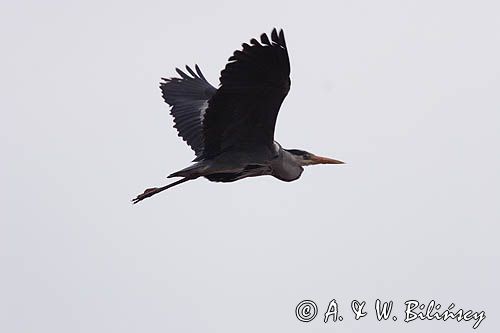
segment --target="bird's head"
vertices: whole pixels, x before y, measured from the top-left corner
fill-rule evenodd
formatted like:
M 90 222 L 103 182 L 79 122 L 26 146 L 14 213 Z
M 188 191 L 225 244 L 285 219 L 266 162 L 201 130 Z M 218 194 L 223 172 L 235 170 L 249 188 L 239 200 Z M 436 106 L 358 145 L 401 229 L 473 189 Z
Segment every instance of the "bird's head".
M 306 151 L 295 149 L 287 149 L 286 151 L 290 153 L 299 165 L 304 166 L 320 164 L 344 164 L 344 162 L 337 160 L 325 157 L 318 156 L 313 154 Z

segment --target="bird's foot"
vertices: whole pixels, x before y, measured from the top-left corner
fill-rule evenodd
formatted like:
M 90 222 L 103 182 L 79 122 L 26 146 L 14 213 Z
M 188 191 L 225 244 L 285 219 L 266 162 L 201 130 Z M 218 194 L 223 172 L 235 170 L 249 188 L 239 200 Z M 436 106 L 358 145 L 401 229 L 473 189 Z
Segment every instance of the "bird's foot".
M 158 188 L 156 187 L 152 188 L 150 188 L 146 189 L 143 193 L 139 195 L 135 198 L 132 201 L 133 204 L 135 204 L 142 200 L 147 198 L 153 195 L 158 192 Z

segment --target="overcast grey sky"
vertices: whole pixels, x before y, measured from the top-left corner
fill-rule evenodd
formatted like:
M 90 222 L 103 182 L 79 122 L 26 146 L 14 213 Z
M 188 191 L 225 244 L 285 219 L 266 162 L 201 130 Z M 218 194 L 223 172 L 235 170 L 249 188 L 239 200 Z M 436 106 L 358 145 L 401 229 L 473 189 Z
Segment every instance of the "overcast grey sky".
M 472 322 L 416 321 L 404 324 L 404 302 L 413 298 L 425 303 L 433 299 L 446 308 L 452 302 L 459 308 L 487 312 L 477 332 L 499 332 L 499 246 L 500 198 L 500 5 L 495 1 L 327 1 L 323 2 L 223 1 L 5 1 L 0 4 L 0 91 L 1 129 L 0 332 L 321 332 L 472 332 Z M 132 207 L 129 200 L 149 186 L 164 184 L 168 174 L 188 165 L 194 154 L 177 136 L 158 87 L 159 78 L 175 75 L 174 67 L 198 63 L 211 83 L 217 86 L 219 73 L 235 48 L 275 26 L 284 28 L 291 60 L 292 88 L 280 111 L 275 137 L 285 148 L 298 148 L 347 161 L 347 165 L 308 167 L 299 182 L 283 183 L 269 176 L 216 185 L 205 180 L 190 182 Z M 320 312 L 315 320 L 306 324 L 295 319 L 294 308 L 302 299 L 316 300 Z M 373 305 L 376 299 L 393 300 L 398 321 L 377 322 Z M 322 314 L 333 297 L 338 301 L 343 322 L 323 324 Z M 349 303 L 354 299 L 367 301 L 368 317 L 355 321 Z

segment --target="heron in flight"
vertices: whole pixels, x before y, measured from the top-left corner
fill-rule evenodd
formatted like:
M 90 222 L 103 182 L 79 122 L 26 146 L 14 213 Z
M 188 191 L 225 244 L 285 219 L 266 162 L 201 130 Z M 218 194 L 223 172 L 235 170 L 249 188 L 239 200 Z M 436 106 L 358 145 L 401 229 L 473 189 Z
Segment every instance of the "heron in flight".
M 259 41 L 251 38 L 250 44 L 242 43 L 242 50 L 235 51 L 222 71 L 220 78 L 220 85 L 218 90 L 208 82 L 196 64 L 194 71 L 186 65 L 188 74 L 177 68 L 178 78 L 162 79 L 160 86 L 163 98 L 171 107 L 171 113 L 180 137 L 194 150 L 196 156 L 192 165 L 173 173 L 167 177 L 180 177 L 181 179 L 162 187 L 149 188 L 131 201 L 135 203 L 179 184 L 202 177 L 214 182 L 232 182 L 248 177 L 270 175 L 287 182 L 296 180 L 301 176 L 304 166 L 318 164 L 343 164 L 339 160 L 323 157 L 299 149 L 284 149 L 274 138 L 275 125 L 279 109 L 290 88 L 290 63 L 283 30 L 273 29 L 271 35 L 262 34 Z

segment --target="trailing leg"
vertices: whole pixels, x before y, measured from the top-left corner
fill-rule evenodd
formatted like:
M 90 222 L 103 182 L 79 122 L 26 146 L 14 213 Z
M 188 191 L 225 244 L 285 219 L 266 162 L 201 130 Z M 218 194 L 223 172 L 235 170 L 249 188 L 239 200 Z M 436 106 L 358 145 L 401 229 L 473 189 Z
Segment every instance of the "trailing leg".
M 185 182 L 193 179 L 195 178 L 183 178 L 173 183 L 160 187 L 149 188 L 132 200 L 132 203 L 135 204 L 142 200 L 152 196 L 165 190 Z

